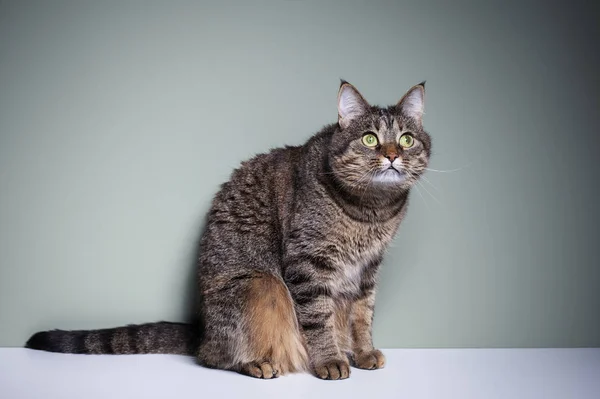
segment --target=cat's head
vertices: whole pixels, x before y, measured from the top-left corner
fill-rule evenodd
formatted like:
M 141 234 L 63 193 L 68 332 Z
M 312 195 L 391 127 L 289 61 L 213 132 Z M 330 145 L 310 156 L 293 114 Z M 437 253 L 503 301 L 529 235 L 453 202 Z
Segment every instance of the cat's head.
M 411 187 L 427 167 L 431 151 L 431 138 L 422 128 L 422 118 L 424 106 L 424 82 L 413 87 L 395 105 L 384 108 L 369 105 L 356 88 L 347 82 L 342 81 L 338 95 L 338 128 L 332 138 L 329 154 L 329 164 L 338 181 L 348 190 L 358 193 L 373 193 L 405 190 Z

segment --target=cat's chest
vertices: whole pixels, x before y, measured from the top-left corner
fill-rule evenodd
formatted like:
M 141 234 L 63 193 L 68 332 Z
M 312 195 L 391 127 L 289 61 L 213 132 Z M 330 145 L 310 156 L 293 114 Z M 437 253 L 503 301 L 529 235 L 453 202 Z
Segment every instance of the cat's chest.
M 328 254 L 335 267 L 331 280 L 334 293 L 345 294 L 357 294 L 360 290 L 360 285 L 367 268 L 378 267 L 378 263 L 397 230 L 398 224 L 391 221 L 383 224 L 373 225 L 341 220 L 328 233 L 326 243 Z
M 347 264 L 355 264 L 362 263 L 369 260 L 374 257 L 379 256 L 392 239 L 394 232 L 391 228 L 377 225 L 377 226 L 354 223 L 350 223 L 338 222 L 328 233 L 328 239 L 331 249 L 335 248 L 334 253 L 337 261 Z

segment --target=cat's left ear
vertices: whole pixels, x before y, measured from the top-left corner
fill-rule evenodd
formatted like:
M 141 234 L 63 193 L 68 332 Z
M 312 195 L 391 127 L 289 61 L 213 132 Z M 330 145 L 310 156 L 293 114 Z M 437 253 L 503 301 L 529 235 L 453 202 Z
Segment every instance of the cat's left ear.
M 338 94 L 338 122 L 340 126 L 343 129 L 347 128 L 351 121 L 367 112 L 370 106 L 354 86 L 345 81 L 342 81 Z
M 422 124 L 422 117 L 424 110 L 425 80 L 419 84 L 412 87 L 402 98 L 397 104 L 397 106 L 401 113 L 405 116 L 413 119 L 420 125 Z

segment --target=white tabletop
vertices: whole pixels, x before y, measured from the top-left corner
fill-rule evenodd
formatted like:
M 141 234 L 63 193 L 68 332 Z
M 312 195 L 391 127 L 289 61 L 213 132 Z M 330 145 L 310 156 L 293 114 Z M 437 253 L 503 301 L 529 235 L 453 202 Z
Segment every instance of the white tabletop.
M 276 398 L 280 399 L 295 398 L 360 398 L 364 399 L 383 398 L 462 398 L 487 398 L 600 399 L 600 349 L 384 349 L 387 359 L 386 369 L 374 371 L 352 369 L 351 378 L 341 381 L 322 381 L 308 374 L 296 374 L 272 380 L 259 380 L 224 371 L 207 369 L 197 365 L 192 358 L 170 355 L 130 355 L 126 356 L 96 355 L 64 355 L 17 348 L 0 349 L 0 398 L 11 399 L 42 398 L 87 398 L 195 398 Z

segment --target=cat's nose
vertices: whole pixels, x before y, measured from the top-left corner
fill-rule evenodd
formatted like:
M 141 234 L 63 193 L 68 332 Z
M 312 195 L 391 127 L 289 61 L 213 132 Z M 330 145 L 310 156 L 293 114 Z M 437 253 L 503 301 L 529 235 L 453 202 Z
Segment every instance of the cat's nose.
M 399 156 L 397 153 L 393 153 L 393 152 L 385 155 L 385 156 L 390 162 L 394 162 Z

